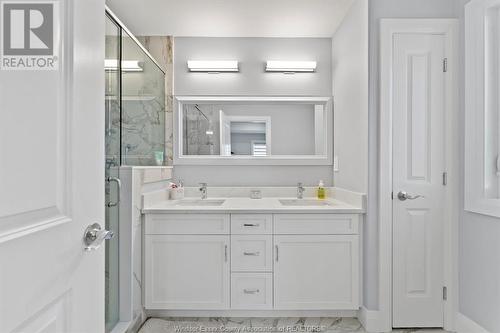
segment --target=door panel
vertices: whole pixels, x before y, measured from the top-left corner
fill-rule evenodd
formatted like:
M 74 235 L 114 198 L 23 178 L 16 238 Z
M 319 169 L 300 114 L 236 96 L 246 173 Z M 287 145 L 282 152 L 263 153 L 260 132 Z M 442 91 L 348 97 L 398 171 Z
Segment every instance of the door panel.
M 58 70 L 32 70 L 14 71 L 0 70 L 0 107 L 2 119 L 0 123 L 0 289 L 0 332 L 104 332 L 104 251 L 103 247 L 93 252 L 85 252 L 82 238 L 86 227 L 95 222 L 104 223 L 104 143 L 103 95 L 104 23 L 104 2 L 100 0 L 71 1 L 54 1 L 59 10 L 55 12 L 55 43 L 59 66 Z
M 394 36 L 393 99 L 393 194 L 393 323 L 395 327 L 443 327 L 443 302 L 442 298 L 443 276 L 443 215 L 444 193 L 442 178 L 445 170 L 444 131 L 444 75 L 443 70 L 444 48 L 444 39 L 443 35 L 421 34 L 400 34 Z M 410 198 L 401 201 L 397 196 L 400 191 L 407 192 Z

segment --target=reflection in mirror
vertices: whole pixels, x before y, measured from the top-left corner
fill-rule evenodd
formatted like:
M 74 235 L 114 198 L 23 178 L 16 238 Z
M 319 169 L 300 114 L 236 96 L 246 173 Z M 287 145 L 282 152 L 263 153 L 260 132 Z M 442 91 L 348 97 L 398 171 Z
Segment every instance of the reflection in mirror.
M 185 104 L 183 110 L 183 118 L 182 116 L 184 130 L 183 135 L 183 155 L 220 155 L 220 145 L 219 112 L 214 105 Z
M 198 103 L 190 103 L 182 104 L 181 116 L 182 130 L 182 155 L 197 156 L 206 156 L 235 157 L 240 156 L 253 157 L 290 156 L 322 156 L 327 155 L 325 114 L 326 110 L 324 104 L 304 103 L 253 103 L 234 102 L 220 104 Z
M 221 137 L 221 148 L 224 156 L 243 155 L 259 157 L 267 156 L 271 151 L 270 140 L 267 139 L 271 137 L 271 117 L 251 117 L 241 116 L 227 117 L 228 116 L 220 118 L 227 123 L 221 127 L 222 134 Z M 227 137 L 230 140 L 223 140 Z

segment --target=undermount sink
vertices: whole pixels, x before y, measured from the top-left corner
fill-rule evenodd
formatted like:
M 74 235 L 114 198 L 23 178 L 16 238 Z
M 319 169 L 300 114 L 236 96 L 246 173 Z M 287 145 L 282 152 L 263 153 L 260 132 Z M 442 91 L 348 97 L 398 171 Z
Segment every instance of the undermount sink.
M 221 206 L 225 201 L 226 200 L 220 199 L 183 199 L 176 203 L 176 205 L 183 206 Z
M 329 206 L 333 205 L 330 202 L 321 200 L 309 199 L 279 199 L 280 203 L 284 206 Z

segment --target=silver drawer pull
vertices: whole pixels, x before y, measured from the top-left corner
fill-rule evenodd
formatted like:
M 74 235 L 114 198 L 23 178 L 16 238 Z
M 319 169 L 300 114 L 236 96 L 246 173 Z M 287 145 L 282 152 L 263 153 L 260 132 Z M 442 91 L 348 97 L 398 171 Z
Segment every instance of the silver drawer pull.
M 260 290 L 258 289 L 245 289 L 243 290 L 245 294 L 255 294 L 260 292 Z
M 258 252 L 244 252 L 242 253 L 246 256 L 260 256 L 260 252 L 256 251 Z
M 246 227 L 259 227 L 260 225 L 260 224 L 244 223 L 243 226 Z

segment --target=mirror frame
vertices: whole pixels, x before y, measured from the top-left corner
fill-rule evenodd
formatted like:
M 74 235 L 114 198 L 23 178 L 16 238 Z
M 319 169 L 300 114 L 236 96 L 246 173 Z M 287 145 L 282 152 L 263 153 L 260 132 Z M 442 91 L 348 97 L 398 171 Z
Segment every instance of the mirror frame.
M 279 97 L 263 96 L 263 97 L 251 96 L 176 96 L 175 99 L 176 106 L 173 117 L 174 121 L 174 126 L 173 130 L 174 138 L 174 155 L 173 164 L 176 165 L 333 165 L 333 122 L 332 97 Z M 183 145 L 182 135 L 183 131 L 182 116 L 183 105 L 195 103 L 202 104 L 233 104 L 242 102 L 256 104 L 282 104 L 286 103 L 295 104 L 314 104 L 318 108 L 323 109 L 325 119 L 324 124 L 324 132 L 325 154 L 321 155 L 274 155 L 262 157 L 248 156 L 198 155 L 182 155 Z

